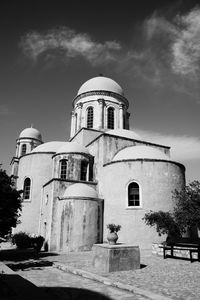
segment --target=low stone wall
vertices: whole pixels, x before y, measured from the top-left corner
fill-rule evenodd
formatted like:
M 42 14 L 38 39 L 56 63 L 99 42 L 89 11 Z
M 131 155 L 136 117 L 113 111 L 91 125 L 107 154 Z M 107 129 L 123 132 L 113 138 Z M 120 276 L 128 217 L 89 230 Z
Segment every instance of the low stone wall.
M 190 252 L 189 250 L 185 250 L 180 247 L 176 247 L 173 252 L 173 256 L 176 257 L 182 258 L 186 258 L 190 259 Z M 163 256 L 163 245 L 158 243 L 153 243 L 152 246 L 152 254 L 156 255 Z M 197 254 L 195 251 L 193 254 L 192 252 L 193 259 L 198 259 Z M 166 255 L 171 255 L 171 251 L 170 250 L 166 250 Z

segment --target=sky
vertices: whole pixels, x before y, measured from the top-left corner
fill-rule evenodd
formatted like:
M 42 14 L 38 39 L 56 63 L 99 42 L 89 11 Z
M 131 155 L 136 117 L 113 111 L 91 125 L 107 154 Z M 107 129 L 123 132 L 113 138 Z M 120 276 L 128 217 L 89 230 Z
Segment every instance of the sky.
M 171 146 L 172 159 L 186 165 L 186 181 L 200 180 L 200 73 L 200 0 L 156 0 L 126 0 L 122 2 L 110 0 L 104 1 L 76 0 L 70 1 L 50 1 L 25 0 L 11 1 L 1 0 L 0 5 L 0 137 L 1 142 L 0 153 L 0 162 L 5 170 L 10 174 L 10 162 L 15 153 L 15 146 L 16 140 L 23 129 L 32 126 L 40 131 L 45 142 L 52 141 L 64 141 L 69 139 L 70 125 L 70 115 L 72 108 L 72 101 L 81 85 L 86 81 L 101 74 L 114 80 L 124 89 L 125 96 L 129 101 L 130 123 L 131 129 L 140 135 L 142 139 L 161 144 Z

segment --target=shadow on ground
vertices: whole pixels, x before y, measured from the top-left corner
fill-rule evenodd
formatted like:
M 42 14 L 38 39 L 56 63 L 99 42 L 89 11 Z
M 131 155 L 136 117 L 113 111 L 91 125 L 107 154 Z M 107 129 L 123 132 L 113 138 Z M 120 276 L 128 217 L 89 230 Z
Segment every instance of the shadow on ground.
M 59 254 L 47 252 L 37 252 L 36 250 L 32 249 L 19 249 L 15 248 L 17 249 L 10 249 L 0 250 L 0 260 L 3 261 L 14 261 L 12 262 L 22 261 L 30 259 L 39 259 L 48 256 L 55 256 Z
M 60 287 L 38 287 L 33 284 L 27 280 L 20 276 L 15 274 L 0 274 L 0 299 L 5 300 L 3 299 L 10 300 L 36 300 L 34 299 L 41 300 L 99 300 L 111 300 L 108 297 L 96 292 L 85 289 L 70 288 Z

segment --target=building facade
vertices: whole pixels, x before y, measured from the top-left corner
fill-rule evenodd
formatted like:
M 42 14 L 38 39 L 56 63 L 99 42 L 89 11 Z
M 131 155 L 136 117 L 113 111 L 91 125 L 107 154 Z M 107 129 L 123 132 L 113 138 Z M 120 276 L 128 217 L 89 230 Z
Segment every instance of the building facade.
M 185 184 L 185 169 L 183 165 L 170 159 L 170 147 L 156 144 L 145 140 L 133 131 L 129 130 L 129 114 L 128 109 L 129 103 L 124 94 L 123 90 L 114 80 L 102 76 L 98 76 L 87 81 L 82 85 L 72 103 L 73 108 L 71 116 L 71 129 L 69 141 L 55 141 L 43 143 L 40 132 L 33 128 L 27 128 L 22 131 L 17 141 L 16 154 L 12 161 L 12 172 L 18 189 L 23 189 L 23 207 L 21 221 L 16 230 L 39 234 L 43 235 L 50 250 L 67 252 L 89 250 L 94 243 L 100 243 L 106 240 L 108 223 L 119 223 L 122 227 L 119 233 L 119 242 L 137 245 L 144 249 L 150 248 L 152 243 L 160 240 L 155 230 L 146 226 L 143 220 L 144 214 L 150 210 L 156 211 L 161 210 L 168 211 L 172 209 L 172 191 L 182 189 Z

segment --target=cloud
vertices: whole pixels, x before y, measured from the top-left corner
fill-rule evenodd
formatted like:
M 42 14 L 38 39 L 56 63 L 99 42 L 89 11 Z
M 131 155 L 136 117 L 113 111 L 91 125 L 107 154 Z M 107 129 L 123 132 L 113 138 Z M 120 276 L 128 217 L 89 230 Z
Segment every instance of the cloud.
M 1 104 L 3 105 L 0 105 L 0 116 L 5 116 L 12 115 L 15 113 L 9 109 L 5 104 Z
M 179 33 L 177 37 L 172 46 L 172 56 L 173 54 L 172 68 L 175 73 L 183 75 L 191 75 L 195 76 L 199 72 L 200 54 L 200 8 L 196 7 L 187 14 L 181 16 L 177 16 L 176 21 L 177 21 L 177 25 L 179 29 Z
M 57 55 L 62 55 L 66 60 L 70 58 L 81 56 L 93 65 L 105 64 L 112 61 L 116 61 L 116 53 L 121 49 L 121 45 L 115 41 L 105 41 L 104 43 L 100 43 L 93 40 L 88 34 L 84 33 L 78 33 L 74 30 L 66 27 L 61 27 L 61 28 L 49 30 L 45 32 L 40 33 L 35 31 L 27 34 L 21 38 L 20 46 L 25 54 L 30 58 L 35 61 L 37 61 L 38 57 L 42 55 L 48 55 L 49 52 L 56 52 Z
M 172 147 L 171 148 L 171 159 L 182 162 L 189 161 L 200 160 L 200 139 L 197 137 L 188 136 L 184 135 L 185 136 L 171 135 L 166 135 L 156 132 L 151 131 L 147 131 L 136 129 L 136 131 L 141 137 L 141 138 L 150 142 L 159 144 Z

